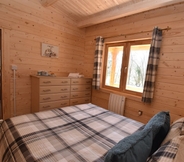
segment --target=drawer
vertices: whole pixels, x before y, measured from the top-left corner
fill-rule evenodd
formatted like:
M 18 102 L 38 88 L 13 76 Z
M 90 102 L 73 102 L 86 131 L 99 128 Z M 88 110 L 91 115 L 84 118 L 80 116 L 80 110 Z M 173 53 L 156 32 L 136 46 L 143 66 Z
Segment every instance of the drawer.
M 90 97 L 86 98 L 82 98 L 70 99 L 70 105 L 75 105 L 79 104 L 88 103 L 91 101 Z
M 91 86 L 92 80 L 90 79 L 85 79 L 79 78 L 81 79 L 71 79 L 71 84 L 90 84 Z
M 68 93 L 64 93 L 52 94 L 48 94 L 40 95 L 40 102 L 44 102 L 55 101 L 65 99 L 69 99 L 70 95 L 69 91 Z
M 54 93 L 69 92 L 70 90 L 70 86 L 40 86 L 40 94 L 45 94 Z
M 71 93 L 70 97 L 73 98 L 87 97 L 91 96 L 91 91 L 85 91 L 81 92 L 71 92 Z
M 72 85 L 71 87 L 71 91 L 82 91 L 91 90 L 91 85 Z
M 62 101 L 58 101 L 50 102 L 40 103 L 40 108 L 39 109 L 40 111 L 47 110 L 55 108 L 59 108 L 62 107 L 70 105 L 69 104 L 69 100 L 60 100 Z
M 40 81 L 40 85 L 70 85 L 70 79 L 66 79 L 68 78 L 64 79 L 60 79 L 46 78 L 41 78 Z

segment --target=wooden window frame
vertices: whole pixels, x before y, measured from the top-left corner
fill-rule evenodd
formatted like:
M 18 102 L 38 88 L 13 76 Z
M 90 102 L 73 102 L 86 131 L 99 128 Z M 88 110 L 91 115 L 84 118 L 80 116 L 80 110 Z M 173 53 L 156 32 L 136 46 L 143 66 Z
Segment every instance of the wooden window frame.
M 105 45 L 104 52 L 103 65 L 102 85 L 102 89 L 108 90 L 121 93 L 124 93 L 137 96 L 142 96 L 142 93 L 134 91 L 128 90 L 126 90 L 126 85 L 128 70 L 128 66 L 130 53 L 130 49 L 131 45 L 136 45 L 151 44 L 151 39 L 145 39 L 147 40 L 142 40 L 130 41 L 114 43 L 106 43 Z M 106 85 L 105 86 L 106 72 L 107 62 L 108 52 L 108 48 L 110 47 L 114 47 L 117 46 L 124 46 L 123 51 L 122 65 L 121 69 L 120 80 L 120 84 L 119 88 L 114 87 Z

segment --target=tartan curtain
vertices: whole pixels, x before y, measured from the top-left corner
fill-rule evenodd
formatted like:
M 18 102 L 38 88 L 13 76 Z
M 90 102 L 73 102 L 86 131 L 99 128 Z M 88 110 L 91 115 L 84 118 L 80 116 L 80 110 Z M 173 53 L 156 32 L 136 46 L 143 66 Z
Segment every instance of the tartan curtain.
M 96 38 L 96 45 L 95 54 L 94 63 L 93 76 L 93 80 L 92 85 L 94 89 L 100 89 L 100 83 L 101 69 L 102 61 L 101 63 L 102 59 L 102 53 L 103 51 L 104 39 L 100 36 Z
M 159 58 L 161 44 L 162 38 L 162 30 L 157 27 L 155 27 L 153 31 L 151 45 L 149 55 L 147 68 L 145 81 L 144 86 L 142 97 L 142 102 L 147 103 L 151 103 L 153 98 L 154 89 L 156 74 L 158 66 L 158 62 Z

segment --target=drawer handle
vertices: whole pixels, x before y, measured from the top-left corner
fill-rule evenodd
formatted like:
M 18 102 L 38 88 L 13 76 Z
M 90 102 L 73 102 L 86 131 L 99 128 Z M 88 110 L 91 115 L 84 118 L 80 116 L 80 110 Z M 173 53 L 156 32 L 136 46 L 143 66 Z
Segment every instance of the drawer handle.
M 89 88 L 91 87 L 86 87 L 87 90 L 91 89 Z
M 43 98 L 43 100 L 50 100 L 52 98 L 49 97 L 47 98 Z
M 62 91 L 66 91 L 68 89 L 66 88 L 62 89 L 60 90 Z
M 43 90 L 43 92 L 48 92 L 52 90 L 49 89 L 45 89 L 47 90 Z
M 50 108 L 50 105 L 46 105 L 48 106 L 44 106 L 41 108 Z
M 87 81 L 86 83 L 91 83 L 91 81 Z
M 75 104 L 79 102 L 78 101 L 74 101 L 71 103 Z
M 78 88 L 73 88 L 73 90 L 78 90 Z
M 45 84 L 50 83 L 51 83 L 51 81 L 43 81 L 43 83 L 47 83 Z
M 61 98 L 67 98 L 67 96 L 61 96 Z
M 89 93 L 84 94 L 87 96 L 91 94 Z
M 61 81 L 61 83 L 68 83 L 68 81 Z
M 73 83 L 80 83 L 77 81 L 73 81 Z
M 72 95 L 72 97 L 78 97 L 80 95 Z

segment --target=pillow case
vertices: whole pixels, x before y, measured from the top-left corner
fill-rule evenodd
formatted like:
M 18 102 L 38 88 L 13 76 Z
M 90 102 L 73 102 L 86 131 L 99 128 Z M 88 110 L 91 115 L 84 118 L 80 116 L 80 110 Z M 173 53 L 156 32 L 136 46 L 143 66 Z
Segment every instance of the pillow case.
M 151 128 L 147 128 L 149 129 L 144 129 L 140 131 L 136 132 L 131 135 L 127 137 L 126 137 L 116 144 L 113 148 L 109 150 L 105 157 L 105 162 L 145 162 L 147 158 L 150 153 L 152 145 L 153 134 Z
M 170 117 L 169 112 L 165 112 L 163 111 L 161 112 L 160 112 L 153 116 L 146 125 L 145 128 L 145 129 L 147 128 L 151 128 L 153 133 L 153 142 L 152 149 L 150 153 L 150 155 L 157 150 L 160 146 L 162 142 L 168 133 L 170 129 Z
M 173 123 L 170 127 L 170 129 L 166 137 L 163 141 L 161 145 L 163 145 L 174 138 L 181 135 L 184 135 L 184 117 L 183 117 L 179 119 L 173 122 Z
M 169 130 L 170 126 L 170 116 L 168 112 L 160 112 L 151 118 L 149 122 L 145 125 L 144 129 L 138 132 L 136 132 L 129 136 L 123 139 L 119 142 L 112 148 L 108 151 L 105 157 L 105 162 L 145 162 L 147 159 L 149 155 L 156 151 L 167 134 Z
M 179 146 L 181 142 L 180 136 L 176 137 L 166 143 L 159 148 L 156 152 L 152 154 L 150 158 L 149 158 L 147 162 L 164 162 L 162 161 L 172 162 L 175 158 L 177 154 L 179 147 Z

